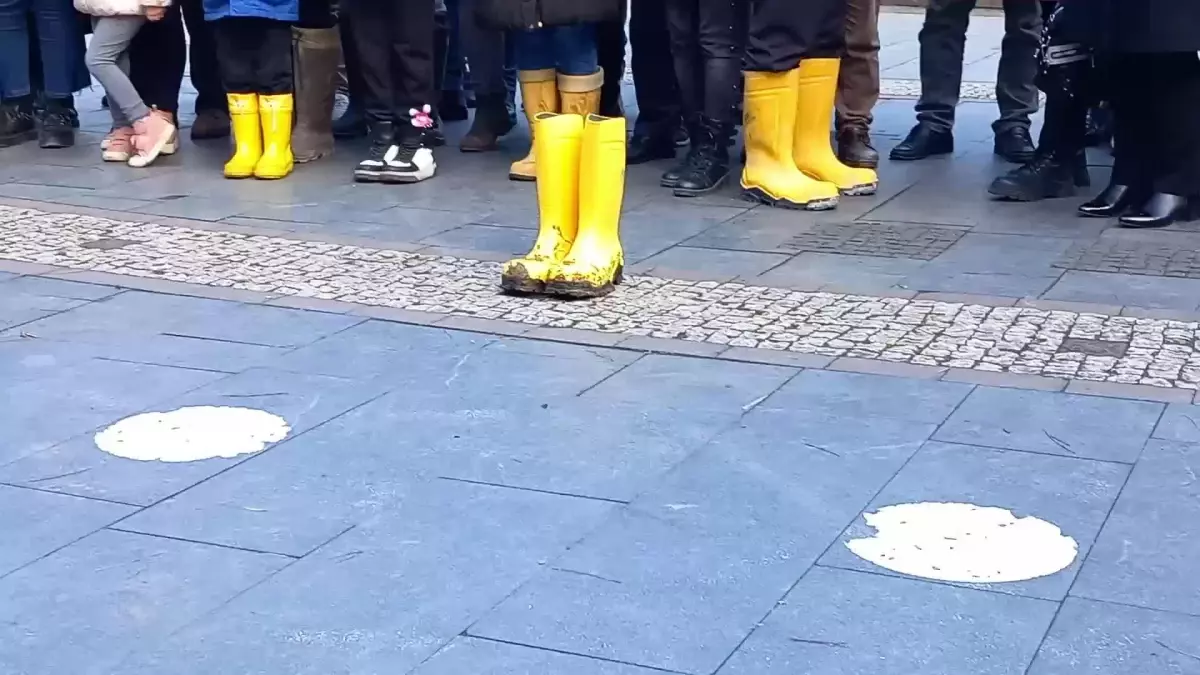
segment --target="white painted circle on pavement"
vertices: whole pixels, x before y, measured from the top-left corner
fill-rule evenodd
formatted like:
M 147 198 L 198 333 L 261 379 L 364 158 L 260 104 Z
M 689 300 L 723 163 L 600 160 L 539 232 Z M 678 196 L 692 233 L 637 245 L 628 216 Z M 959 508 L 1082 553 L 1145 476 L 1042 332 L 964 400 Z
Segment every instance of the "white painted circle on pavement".
M 95 437 L 96 446 L 103 451 L 119 457 L 143 461 L 186 462 L 217 458 L 230 458 L 262 451 L 267 445 L 284 439 L 290 432 L 290 426 L 283 418 L 265 411 L 247 408 L 216 406 L 182 407 L 173 411 L 143 413 L 123 419 L 99 432 Z
M 887 506 L 864 516 L 867 524 L 876 530 L 875 536 L 848 541 L 846 546 L 860 558 L 890 570 L 908 575 L 949 582 L 994 583 L 1023 581 L 1053 574 L 1068 567 L 1078 555 L 1078 543 L 1052 523 L 1032 516 L 1018 517 L 1007 509 L 960 503 L 925 502 Z

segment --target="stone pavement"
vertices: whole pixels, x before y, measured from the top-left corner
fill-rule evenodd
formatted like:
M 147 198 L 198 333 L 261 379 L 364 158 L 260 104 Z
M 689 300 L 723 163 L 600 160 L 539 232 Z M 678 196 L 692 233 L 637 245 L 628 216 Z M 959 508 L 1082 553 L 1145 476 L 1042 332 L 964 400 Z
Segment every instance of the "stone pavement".
M 623 228 L 633 278 L 607 299 L 574 304 L 498 295 L 495 261 L 527 248 L 537 219 L 533 190 L 503 178 L 521 137 L 493 157 L 442 151 L 437 179 L 407 188 L 350 184 L 356 145 L 279 183 L 222 181 L 223 144 L 192 146 L 148 171 L 98 164 L 96 143 L 106 124 L 91 96 L 81 148 L 51 154 L 28 146 L 0 151 L 0 500 L 0 672 L 4 675 L 329 675 L 759 674 L 1200 675 L 1199 517 L 1200 231 L 1130 233 L 1073 217 L 1073 204 L 992 204 L 981 193 L 1003 166 L 989 155 L 994 103 L 963 103 L 955 157 L 913 165 L 883 164 L 881 193 L 821 214 L 782 213 L 741 203 L 733 189 L 700 200 L 678 201 L 656 187 L 657 166 L 630 168 Z M 893 13 L 884 20 L 886 91 L 909 91 L 916 15 Z M 968 83 L 983 98 L 996 53 L 997 17 L 974 22 Z M 877 133 L 885 151 L 909 128 L 911 100 L 881 103 Z M 259 430 L 230 407 L 280 423 Z M 1095 153 L 1097 183 L 1107 180 L 1104 152 Z

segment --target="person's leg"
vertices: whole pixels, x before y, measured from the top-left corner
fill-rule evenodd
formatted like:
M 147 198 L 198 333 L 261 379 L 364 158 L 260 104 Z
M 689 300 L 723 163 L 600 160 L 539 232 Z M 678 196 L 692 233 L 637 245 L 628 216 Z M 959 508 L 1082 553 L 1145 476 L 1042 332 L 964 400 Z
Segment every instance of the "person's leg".
M 1110 101 L 1114 118 L 1114 162 L 1109 184 L 1098 196 L 1079 207 L 1079 214 L 1090 217 L 1116 217 L 1142 205 L 1149 197 L 1153 190 L 1154 167 L 1147 150 L 1153 143 L 1152 130 L 1153 120 L 1150 115 L 1148 101 L 1153 96 L 1152 85 L 1146 77 L 1146 64 L 1138 55 L 1122 54 L 1106 58 L 1102 67 L 1105 73 L 1105 91 Z
M 134 38 L 127 53 L 130 64 L 130 79 L 145 103 L 149 106 L 175 115 L 178 111 L 179 95 L 183 77 L 187 63 L 187 47 L 181 9 L 177 3 L 168 8 L 164 18 L 156 22 L 146 22 Z
M 254 174 L 254 170 L 264 151 L 260 121 L 258 90 L 259 80 L 254 66 L 257 59 L 260 36 L 254 28 L 254 22 L 243 18 L 225 18 L 210 23 L 215 42 L 222 85 L 227 97 L 232 130 L 235 143 L 235 152 L 224 168 L 224 175 L 229 178 L 248 178 Z
M 143 100 L 120 63 L 133 39 L 146 21 L 142 16 L 113 16 L 97 18 L 94 23 L 92 37 L 87 49 L 85 62 L 92 77 L 101 84 L 107 97 L 115 122 L 123 122 L 122 126 L 126 126 L 149 115 L 150 109 Z
M 195 104 L 196 119 L 193 123 L 191 134 L 193 140 L 224 138 L 230 135 L 230 123 L 227 97 L 223 82 L 222 70 L 219 64 L 218 45 L 214 37 L 214 26 L 204 20 L 202 0 L 179 0 L 189 39 L 190 80 L 197 93 Z
M 390 55 L 390 79 L 392 115 L 396 123 L 395 154 L 387 160 L 380 178 L 386 182 L 408 183 L 421 181 L 433 177 L 436 171 L 436 163 L 433 151 L 434 140 L 432 111 L 437 99 L 434 83 L 434 51 L 433 36 L 435 20 L 435 8 L 432 0 L 403 0 L 394 7 L 396 21 L 389 47 Z
M 536 166 L 533 137 L 536 133 L 536 117 L 542 113 L 556 113 L 562 110 L 556 69 L 557 65 L 552 36 L 553 29 L 544 28 L 530 31 L 515 31 L 508 35 L 512 41 L 520 84 L 522 104 L 529 126 L 531 138 L 530 149 L 526 156 L 510 165 L 509 179 L 519 181 L 536 181 Z
M 39 145 L 44 148 L 61 148 L 74 146 L 73 94 L 79 84 L 87 81 L 86 72 L 81 75 L 85 43 L 72 3 L 68 0 L 32 0 L 30 9 L 37 28 L 38 47 L 42 69 L 42 80 L 46 105 L 39 134 Z
M 996 89 L 1000 118 L 992 125 L 996 135 L 995 153 L 1014 163 L 1023 163 L 1032 158 L 1035 148 L 1029 135 L 1030 116 L 1038 110 L 1038 91 L 1035 85 L 1037 70 L 1037 55 L 1041 37 L 1041 8 L 1037 0 L 1004 0 L 1005 34 L 1002 42 Z
M 254 21 L 258 39 L 257 51 L 255 58 L 261 129 L 263 141 L 263 153 L 254 170 L 254 177 L 261 179 L 282 179 L 292 172 L 294 160 L 291 144 L 294 115 L 294 77 L 292 43 L 292 27 L 289 22 L 260 19 Z M 329 92 L 333 86 L 331 69 L 329 76 Z
M 893 149 L 890 158 L 899 161 L 911 161 L 953 152 L 952 128 L 960 91 L 966 35 L 971 11 L 975 8 L 976 0 L 931 0 L 926 10 L 924 24 L 919 34 L 921 94 L 915 107 L 918 123 L 904 140 Z
M 514 124 L 507 107 L 509 93 L 505 78 L 505 70 L 507 49 L 504 33 L 481 26 L 474 12 L 476 0 L 459 0 L 459 22 L 462 43 L 470 69 L 476 101 L 475 116 L 471 128 L 462 140 L 460 148 L 465 152 L 489 151 L 498 149 L 498 139 L 512 129 Z
M 330 154 L 334 151 L 333 116 L 337 84 L 337 72 L 341 51 L 340 38 L 330 0 L 301 0 L 299 22 L 293 29 L 292 59 L 295 73 L 294 89 L 295 93 L 296 121 L 292 142 L 294 160 L 299 163 L 310 162 Z
M 632 165 L 675 156 L 675 135 L 681 123 L 681 100 L 672 62 L 670 39 L 666 21 L 666 0 L 642 0 L 630 7 L 629 37 L 632 48 L 631 60 L 638 110 L 638 114 L 627 152 L 627 162 Z
M 437 105 L 441 118 L 446 121 L 465 121 L 469 116 L 465 95 L 465 64 L 462 37 L 460 0 L 445 0 L 446 12 L 446 36 L 444 73 L 440 83 L 439 100 Z
M 548 32 L 558 77 L 558 88 L 560 95 L 562 112 L 585 115 L 594 114 L 600 111 L 602 90 L 604 82 L 603 73 L 599 64 L 597 42 L 597 26 L 592 24 L 577 24 L 551 28 Z
M 873 119 L 873 111 L 880 94 L 879 35 L 878 25 L 880 0 L 847 0 L 846 33 L 846 54 L 842 57 L 839 81 L 836 122 L 839 160 L 851 167 L 874 168 L 878 165 L 879 155 L 872 145 L 869 132 Z
M 696 196 L 717 189 L 724 183 L 729 171 L 728 147 L 737 119 L 738 102 L 741 96 L 741 56 L 744 49 L 747 12 L 746 2 L 739 0 L 697 0 L 696 31 L 701 83 L 699 107 L 690 131 L 692 146 L 688 160 L 674 187 L 676 196 Z
M 1134 228 L 1157 228 L 1200 218 L 1200 125 L 1188 111 L 1194 111 L 1200 103 L 1200 57 L 1194 52 L 1164 52 L 1137 55 L 1145 88 L 1142 98 L 1146 143 L 1143 157 L 1150 172 L 1152 194 L 1140 207 L 1120 218 L 1120 226 Z
M 692 142 L 682 160 L 664 172 L 660 178 L 660 185 L 674 189 L 678 184 L 681 176 L 697 159 L 696 154 L 702 145 L 697 141 L 702 137 L 700 118 L 704 103 L 704 60 L 701 52 L 699 31 L 700 5 L 704 0 L 665 0 L 665 16 L 668 34 L 671 60 L 680 98 L 682 118 L 688 135 Z
M 622 13 L 619 19 L 599 23 L 595 25 L 595 43 L 599 66 L 603 69 L 604 81 L 601 92 L 600 107 L 601 114 L 612 117 L 624 116 L 622 100 L 622 85 L 625 73 L 625 63 L 627 42 L 626 23 L 628 8 L 627 3 L 621 3 Z
M 367 134 L 367 129 L 364 99 L 366 95 L 366 85 L 363 80 L 362 71 L 354 25 L 356 10 L 352 6 L 353 0 L 343 0 L 339 12 L 338 23 L 348 94 L 348 104 L 342 115 L 335 121 L 333 126 L 335 138 L 354 138 Z
M 6 147 L 36 138 L 34 118 L 34 99 L 30 74 L 30 53 L 29 24 L 26 16 L 28 9 L 29 0 L 0 0 L 0 147 Z

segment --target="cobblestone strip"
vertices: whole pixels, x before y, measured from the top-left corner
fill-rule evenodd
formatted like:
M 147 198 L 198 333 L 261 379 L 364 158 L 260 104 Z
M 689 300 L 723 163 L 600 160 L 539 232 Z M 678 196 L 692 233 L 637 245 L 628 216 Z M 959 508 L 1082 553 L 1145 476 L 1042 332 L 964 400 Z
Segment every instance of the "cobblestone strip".
M 1200 381 L 1199 323 L 1060 311 L 795 291 L 734 283 L 696 282 L 635 276 L 607 299 L 573 302 L 501 295 L 497 289 L 498 267 L 493 263 L 364 247 L 98 218 L 0 206 L 0 258 L 181 282 L 531 324 L 839 357 L 845 356 L 924 365 L 1195 389 Z

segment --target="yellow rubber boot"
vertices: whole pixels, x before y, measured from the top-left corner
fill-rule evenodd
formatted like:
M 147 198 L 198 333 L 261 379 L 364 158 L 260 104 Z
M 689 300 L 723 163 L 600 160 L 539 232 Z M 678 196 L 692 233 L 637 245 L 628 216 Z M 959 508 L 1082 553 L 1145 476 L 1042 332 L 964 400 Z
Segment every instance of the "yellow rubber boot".
M 797 108 L 797 69 L 782 73 L 745 71 L 744 129 L 746 160 L 741 179 L 744 196 L 751 200 L 782 207 L 811 210 L 824 210 L 836 207 L 839 193 L 835 185 L 810 178 L 798 169 L 792 156 Z
M 557 78 L 557 88 L 559 92 L 561 103 L 560 111 L 564 114 L 577 114 L 585 117 L 598 113 L 604 77 L 603 69 L 598 69 L 596 73 L 590 75 L 578 76 L 559 74 Z
M 256 166 L 263 153 L 263 145 L 259 117 L 258 95 L 254 94 L 228 94 L 227 99 L 235 147 L 234 156 L 224 165 L 224 174 L 226 178 L 247 178 L 253 175 Z
M 546 285 L 547 294 L 578 298 L 597 297 L 610 293 L 623 278 L 623 253 L 619 237 L 619 229 L 625 181 L 626 155 L 626 120 L 622 117 L 608 118 L 590 114 L 584 127 L 579 174 L 579 223 L 578 232 L 569 254 L 552 273 Z
M 264 148 L 262 156 L 255 167 L 254 174 L 255 178 L 271 180 L 284 178 L 292 172 L 294 161 L 291 145 L 294 103 L 292 94 L 282 95 L 263 95 L 259 97 L 259 109 Z
M 545 282 L 556 265 L 566 257 L 575 240 L 579 222 L 580 156 L 584 125 L 583 118 L 576 115 L 559 115 L 552 113 L 541 113 L 536 120 L 538 130 L 534 139 L 537 157 L 537 191 L 539 211 L 539 232 L 533 248 L 526 256 L 505 263 L 502 268 L 501 287 L 508 291 L 518 293 L 536 293 L 544 290 Z
M 536 166 L 536 122 L 539 115 L 546 113 L 560 113 L 560 105 L 557 84 L 557 74 L 554 69 L 547 70 L 519 71 L 518 76 L 520 84 L 523 107 L 533 138 L 529 152 L 526 157 L 513 163 L 510 168 L 509 179 L 519 181 L 533 181 L 537 179 Z
M 840 66 L 840 58 L 805 59 L 800 62 L 797 79 L 798 107 L 793 155 L 797 167 L 804 173 L 816 179 L 835 184 L 842 195 L 853 196 L 875 194 L 879 179 L 873 169 L 847 167 L 838 159 L 833 151 L 830 139 L 830 131 L 833 119 Z

